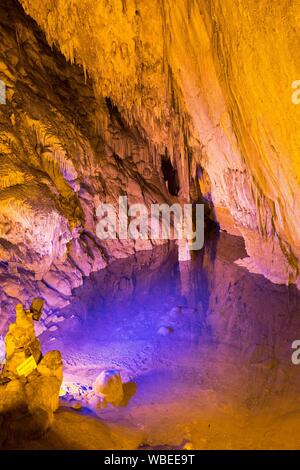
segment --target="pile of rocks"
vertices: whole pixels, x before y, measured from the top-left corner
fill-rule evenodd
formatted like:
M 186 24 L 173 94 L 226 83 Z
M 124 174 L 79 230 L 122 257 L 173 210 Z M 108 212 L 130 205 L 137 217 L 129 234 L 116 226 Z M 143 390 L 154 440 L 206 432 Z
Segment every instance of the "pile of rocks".
M 10 446 L 23 439 L 37 438 L 47 430 L 53 421 L 53 414 L 59 406 L 59 393 L 63 376 L 61 355 L 59 351 L 50 351 L 43 357 L 39 340 L 35 337 L 34 324 L 35 313 L 33 309 L 26 311 L 20 303 L 16 308 L 16 322 L 10 325 L 8 332 L 5 338 L 6 355 L 3 370 L 0 376 L 0 447 Z

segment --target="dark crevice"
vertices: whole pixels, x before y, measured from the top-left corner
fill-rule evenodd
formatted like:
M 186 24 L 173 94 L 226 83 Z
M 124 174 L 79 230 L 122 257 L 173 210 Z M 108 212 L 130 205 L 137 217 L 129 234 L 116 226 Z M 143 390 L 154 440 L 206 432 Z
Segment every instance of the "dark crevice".
M 115 120 L 122 130 L 126 130 L 127 127 L 118 108 L 113 102 L 110 97 L 106 97 L 105 100 L 106 105 L 109 112 L 110 117 L 113 123 Z
M 161 161 L 161 168 L 163 175 L 164 179 L 167 183 L 168 190 L 170 194 L 177 197 L 180 189 L 177 169 L 173 167 L 172 163 L 166 151 L 165 155 L 162 156 Z

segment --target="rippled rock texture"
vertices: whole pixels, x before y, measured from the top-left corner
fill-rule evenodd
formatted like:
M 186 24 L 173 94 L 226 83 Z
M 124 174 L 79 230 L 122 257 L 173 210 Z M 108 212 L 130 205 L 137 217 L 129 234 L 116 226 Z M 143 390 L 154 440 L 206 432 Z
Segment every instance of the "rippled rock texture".
M 101 242 L 96 236 L 96 209 L 100 202 L 116 203 L 120 194 L 127 194 L 129 203 L 142 202 L 149 206 L 150 202 L 169 202 L 172 197 L 168 191 L 162 174 L 160 157 L 152 144 L 139 126 L 124 120 L 109 96 L 96 99 L 90 79 L 86 78 L 81 67 L 67 63 L 64 57 L 55 49 L 50 48 L 36 25 L 23 11 L 18 2 L 5 0 L 0 6 L 0 78 L 6 85 L 6 104 L 0 105 L 0 259 L 0 291 L 2 324 L 7 321 L 7 312 L 12 312 L 17 300 L 27 305 L 28 299 L 35 295 L 46 299 L 46 311 L 60 309 L 68 303 L 73 288 L 81 285 L 83 277 L 106 266 L 111 259 L 128 256 L 140 249 L 152 248 L 152 242 L 119 241 Z
M 142 3 L 131 0 L 96 2 L 92 0 L 52 1 L 20 0 L 27 12 L 33 16 L 46 33 L 49 43 L 57 45 L 67 59 L 81 63 L 91 76 L 97 96 L 110 96 L 123 114 L 143 127 L 147 135 L 159 148 L 167 145 L 169 152 L 178 163 L 183 193 L 187 197 L 189 185 L 194 178 L 199 179 L 203 197 L 213 206 L 216 217 L 222 227 L 232 232 L 238 230 L 244 237 L 250 258 L 247 262 L 249 269 L 263 273 L 276 282 L 296 281 L 298 274 L 300 232 L 299 225 L 299 108 L 292 103 L 292 83 L 297 80 L 300 65 L 297 52 L 299 43 L 299 21 L 298 2 L 262 0 L 259 4 L 254 0 L 239 1 L 199 0 L 148 0 Z
M 277 283 L 297 282 L 300 235 L 298 132 L 299 108 L 291 102 L 292 85 L 299 72 L 298 46 L 299 40 L 297 2 L 246 1 L 158 0 L 137 1 L 49 0 L 3 0 L 0 7 L 0 78 L 7 85 L 7 105 L 1 105 L 0 218 L 0 253 L 3 266 L 1 285 L 2 306 L 4 310 L 17 299 L 24 302 L 31 294 L 46 298 L 48 308 L 59 309 L 67 303 L 73 288 L 81 284 L 83 277 L 105 266 L 111 258 L 130 255 L 140 248 L 132 243 L 102 244 L 95 236 L 95 211 L 99 201 L 112 202 L 121 194 L 128 194 L 133 202 L 169 201 L 173 200 L 206 202 L 208 214 L 225 230 L 243 236 L 249 257 L 241 262 L 251 270 L 262 273 Z M 168 180 L 168 191 L 160 168 L 163 157 L 177 173 L 178 185 Z M 45 36 L 41 32 L 31 18 L 37 21 Z M 20 4 L 31 17 L 26 17 Z

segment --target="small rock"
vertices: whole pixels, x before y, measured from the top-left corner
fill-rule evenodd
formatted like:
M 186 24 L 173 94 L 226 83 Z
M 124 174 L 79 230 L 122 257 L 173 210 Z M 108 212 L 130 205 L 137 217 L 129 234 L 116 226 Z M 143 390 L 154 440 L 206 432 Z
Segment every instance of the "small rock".
M 104 403 L 110 403 L 117 406 L 122 402 L 124 394 L 123 391 L 123 386 L 121 376 L 119 370 L 103 370 L 97 378 L 93 386 L 93 389 L 97 397 L 101 398 Z
M 158 334 L 160 334 L 162 336 L 166 336 L 173 332 L 174 331 L 172 327 L 161 326 L 158 330 Z
M 59 351 L 54 350 L 48 352 L 42 359 L 38 365 L 37 369 L 40 374 L 44 376 L 49 376 L 47 377 L 53 376 L 57 378 L 61 384 L 63 376 L 63 366 L 61 354 Z
M 100 398 L 94 394 L 93 396 L 88 398 L 88 404 L 89 408 L 94 409 L 101 408 L 102 401 L 101 398 Z
M 51 315 L 50 316 L 49 315 L 45 321 L 45 323 L 46 325 L 59 323 L 65 320 L 65 318 L 63 316 Z
M 176 306 L 172 308 L 169 312 L 169 314 L 170 318 L 174 318 L 176 319 L 182 312 L 182 307 L 180 306 Z
M 35 336 L 38 337 L 45 331 L 47 330 L 47 329 L 43 323 L 41 322 L 35 322 L 34 327 L 35 332 Z
M 66 396 L 67 392 L 64 388 L 61 387 L 59 393 L 59 397 L 63 397 Z
M 71 404 L 72 409 L 77 410 L 75 411 L 80 411 L 82 408 L 82 404 L 80 402 L 76 401 L 72 401 Z
M 193 443 L 190 441 L 185 441 L 182 448 L 184 450 L 193 450 L 194 448 Z
M 58 330 L 58 327 L 55 325 L 54 325 L 50 327 L 49 330 L 50 332 L 54 332 L 54 331 Z

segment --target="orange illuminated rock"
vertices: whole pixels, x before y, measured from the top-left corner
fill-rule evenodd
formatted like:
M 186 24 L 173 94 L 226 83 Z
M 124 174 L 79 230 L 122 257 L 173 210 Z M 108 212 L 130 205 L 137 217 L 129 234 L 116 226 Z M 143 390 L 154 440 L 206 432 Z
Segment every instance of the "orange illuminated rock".
M 37 363 L 41 357 L 41 352 L 39 340 L 35 336 L 33 320 L 30 314 L 24 310 L 23 306 L 20 304 L 16 306 L 16 322 L 9 326 L 9 330 L 5 338 L 6 354 L 6 360 L 4 370 L 4 374 L 10 377 L 17 375 L 17 368 L 28 358 L 32 356 Z
M 9 330 L 5 338 L 6 352 L 6 359 L 3 371 L 0 377 L 0 417 L 3 421 L 1 428 L 0 445 L 9 445 L 22 439 L 37 437 L 47 430 L 53 421 L 53 414 L 59 406 L 59 393 L 63 379 L 61 354 L 57 351 L 51 351 L 42 357 L 39 341 L 35 338 L 32 313 L 24 310 L 23 306 L 19 304 L 16 308 L 16 322 L 10 325 Z M 35 305 L 42 305 L 36 299 Z
M 118 406 L 122 401 L 124 396 L 122 380 L 119 371 L 113 370 L 103 370 L 97 378 L 93 386 L 93 389 L 97 397 L 101 399 L 104 406 L 108 403 Z
M 300 68 L 297 51 L 299 32 L 296 0 L 287 3 L 278 2 L 246 0 L 234 6 L 224 1 L 146 0 L 137 7 L 135 0 L 98 2 L 91 0 L 67 0 L 63 2 L 48 0 L 3 0 L 0 6 L 1 24 L 0 79 L 6 86 L 5 104 L 0 104 L 0 260 L 0 298 L 5 312 L 12 313 L 16 300 L 25 304 L 29 296 L 44 297 L 48 310 L 60 309 L 68 305 L 73 289 L 81 284 L 84 277 L 104 267 L 113 259 L 129 256 L 139 250 L 149 249 L 159 241 L 99 240 L 96 235 L 97 208 L 101 202 L 115 203 L 120 194 L 127 194 L 132 202 L 139 202 L 149 206 L 152 202 L 167 203 L 192 201 L 205 203 L 207 216 L 217 221 L 222 229 L 244 238 L 249 259 L 243 260 L 244 265 L 278 283 L 299 283 L 300 227 L 299 105 L 292 101 L 293 85 Z M 20 5 L 37 23 L 27 16 Z M 45 32 L 46 41 L 39 28 Z
M 235 234 L 242 233 L 254 268 L 276 282 L 296 282 L 298 274 L 298 260 L 300 256 L 300 204 L 299 125 L 300 107 L 292 97 L 294 90 L 292 83 L 299 78 L 300 62 L 298 58 L 299 28 L 298 1 L 279 2 L 247 0 L 233 4 L 227 1 L 146 0 L 136 7 L 136 1 L 98 3 L 91 0 L 66 0 L 64 4 L 46 0 L 20 0 L 26 11 L 35 19 L 45 32 L 48 42 L 57 45 L 68 60 L 82 64 L 85 72 L 92 78 L 94 90 L 99 99 L 109 97 L 112 110 L 118 110 L 118 119 L 123 116 L 128 122 L 138 123 L 153 146 L 163 155 L 166 149 L 178 171 L 180 189 L 179 196 L 188 197 L 193 179 L 199 184 L 202 197 L 214 213 L 221 227 Z M 257 250 L 263 243 L 267 247 L 262 258 Z M 115 143 L 116 153 L 122 146 L 122 138 Z M 158 155 L 153 152 L 153 163 Z
M 47 44 L 36 23 L 26 15 L 17 1 L 3 0 L 0 5 L 0 35 L 6 39 L 0 43 L 0 78 L 6 85 L 6 105 L 0 105 L 1 130 L 0 135 L 0 294 L 4 315 L 0 320 L 4 329 L 8 324 L 8 314 L 13 315 L 16 300 L 24 304 L 34 296 L 44 298 L 47 313 L 67 306 L 73 289 L 82 284 L 84 277 L 106 266 L 113 259 L 130 255 L 140 250 L 153 248 L 151 241 L 113 240 L 105 242 L 96 237 L 97 208 L 101 202 L 115 203 L 120 194 L 127 194 L 136 202 L 143 202 L 148 208 L 151 202 L 170 203 L 172 196 L 166 187 L 161 170 L 161 157 L 165 152 L 165 144 L 154 142 L 139 122 L 127 116 L 115 106 L 113 97 L 108 94 L 96 96 L 93 83 L 80 66 L 68 63 L 62 55 Z M 121 55 L 127 59 L 132 49 L 128 50 L 123 42 Z

